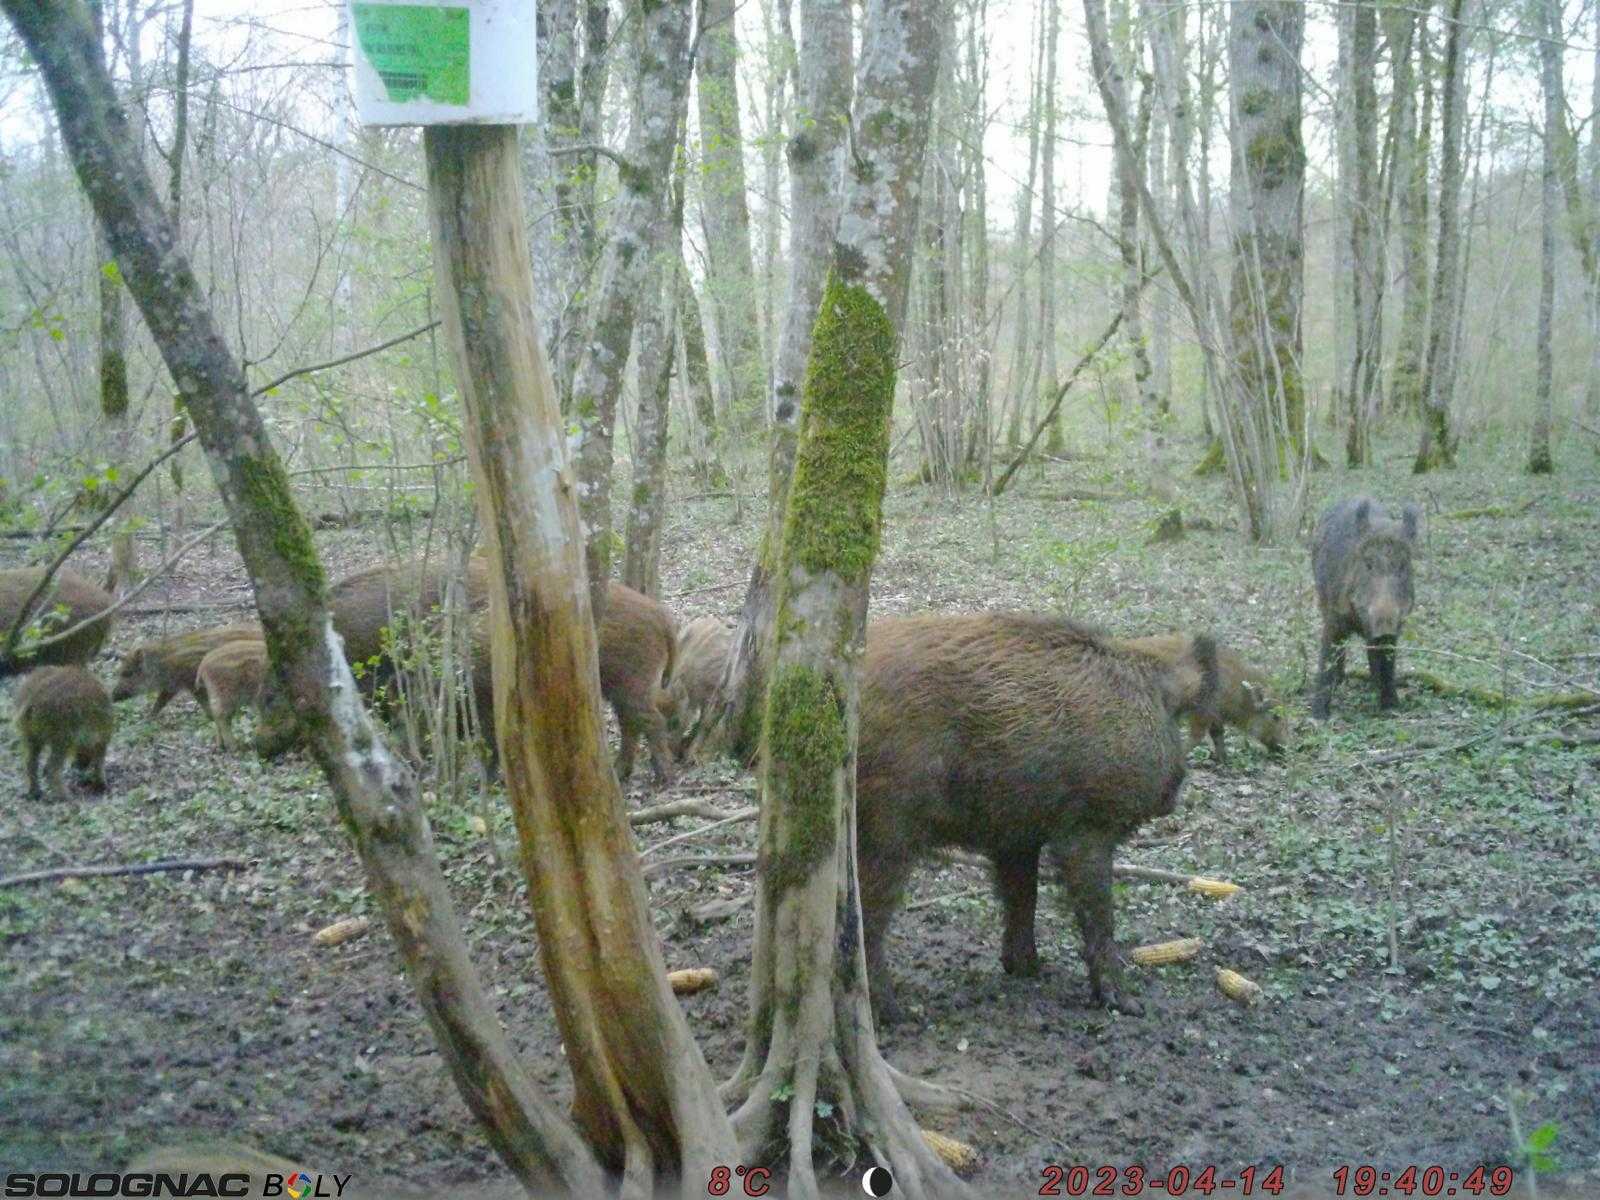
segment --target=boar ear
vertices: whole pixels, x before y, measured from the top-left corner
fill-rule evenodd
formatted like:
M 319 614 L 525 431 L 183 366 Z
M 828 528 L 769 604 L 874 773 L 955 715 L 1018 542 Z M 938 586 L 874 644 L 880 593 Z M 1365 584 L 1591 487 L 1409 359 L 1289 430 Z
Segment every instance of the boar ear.
M 1252 705 L 1259 705 L 1261 698 L 1256 688 L 1252 682 L 1248 680 L 1241 680 L 1241 688 L 1245 695 Z
M 1363 497 L 1357 505 L 1354 516 L 1356 530 L 1358 534 L 1366 531 L 1370 523 L 1371 515 L 1371 500 Z
M 1420 507 L 1415 503 L 1407 503 L 1403 510 L 1401 520 L 1403 531 L 1408 541 L 1415 543 L 1418 539 L 1421 527 L 1422 515 Z

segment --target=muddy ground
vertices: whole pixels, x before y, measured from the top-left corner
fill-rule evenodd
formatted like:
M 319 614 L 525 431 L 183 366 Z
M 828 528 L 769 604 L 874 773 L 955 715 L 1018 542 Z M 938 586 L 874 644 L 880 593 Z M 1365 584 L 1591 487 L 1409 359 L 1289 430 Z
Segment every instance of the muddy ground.
M 1076 613 L 1122 633 L 1209 627 L 1273 673 L 1298 717 L 1293 752 L 1279 762 L 1239 742 L 1226 769 L 1198 750 L 1180 812 L 1146 829 L 1122 860 L 1233 880 L 1245 891 L 1220 903 L 1162 883 L 1118 885 L 1118 934 L 1124 945 L 1198 935 L 1207 947 L 1195 962 L 1138 972 L 1147 1015 L 1135 1019 L 1091 1009 L 1071 922 L 1053 894 L 1040 907 L 1041 979 L 1013 980 L 999 970 L 999 919 L 978 869 L 929 866 L 890 937 L 907 1018 L 883 1037 L 893 1063 L 994 1103 L 928 1123 L 979 1147 L 978 1195 L 1037 1195 L 1046 1164 L 1216 1167 L 1221 1179 L 1282 1164 L 1292 1195 L 1330 1195 L 1339 1165 L 1474 1167 L 1509 1163 L 1527 1180 L 1531 1142 L 1548 1143 L 1540 1194 L 1600 1195 L 1600 748 L 1529 741 L 1539 731 L 1594 731 L 1600 717 L 1534 707 L 1534 697 L 1600 687 L 1600 460 L 1573 446 L 1555 479 L 1527 480 L 1506 457 L 1470 451 L 1459 471 L 1414 482 L 1399 443 L 1377 473 L 1319 472 L 1313 504 L 1360 489 L 1424 502 L 1429 526 L 1400 668 L 1427 670 L 1444 688 L 1409 681 L 1398 714 L 1380 718 L 1371 689 L 1347 682 L 1325 727 L 1308 722 L 1300 692 L 1314 663 L 1317 627 L 1304 543 L 1252 550 L 1237 535 L 1219 482 L 1185 482 L 1185 514 L 1218 525 L 1170 546 L 1144 545 L 1157 512 L 1118 468 L 1090 457 L 1027 473 L 995 504 L 902 484 L 891 496 L 874 613 L 1015 607 Z M 220 1134 L 363 1180 L 422 1180 L 439 1195 L 503 1194 L 506 1180 L 447 1079 L 385 934 L 319 950 L 308 935 L 334 920 L 371 911 L 352 850 L 318 774 L 303 760 L 269 766 L 218 752 L 210 724 L 186 698 L 150 721 L 144 699 L 121 706 L 106 799 L 77 794 L 65 805 L 26 802 L 10 726 L 0 736 L 0 875 L 61 865 L 231 854 L 250 861 L 248 871 L 81 880 L 0 890 L 0 1169 L 105 1169 L 158 1142 Z M 471 807 L 436 801 L 429 812 L 480 969 L 539 1083 L 558 1094 L 568 1087 L 519 882 L 493 868 Z M 668 966 L 714 965 L 722 986 L 683 1002 L 715 1073 L 731 1073 L 741 1048 L 751 911 L 700 924 L 687 914 L 708 900 L 749 895 L 747 868 L 678 869 L 650 881 Z M 760 514 L 716 495 L 674 503 L 666 535 L 664 593 L 679 617 L 736 611 Z M 235 620 L 241 607 L 158 615 L 159 603 L 239 605 L 246 598 L 237 558 L 223 541 L 193 557 L 115 633 L 115 653 L 158 631 Z M 751 778 L 715 764 L 689 773 L 666 795 L 635 778 L 635 805 L 694 795 L 731 809 L 751 800 Z M 370 561 L 382 539 L 360 530 L 319 535 L 335 574 Z M 1245 1010 L 1217 993 L 1214 967 L 1230 966 L 1260 983 L 1264 1002 Z M 742 824 L 671 849 L 670 856 L 749 849 L 754 829 Z M 645 847 L 705 822 L 682 820 L 638 831 Z M 498 799 L 495 835 L 512 836 Z

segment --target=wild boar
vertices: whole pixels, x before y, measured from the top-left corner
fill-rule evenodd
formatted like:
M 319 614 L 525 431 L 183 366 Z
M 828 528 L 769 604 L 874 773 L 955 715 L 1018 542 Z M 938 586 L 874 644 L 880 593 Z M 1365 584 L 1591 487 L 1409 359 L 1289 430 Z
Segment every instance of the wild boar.
M 61 773 L 69 753 L 91 791 L 105 792 L 104 761 L 115 723 L 111 699 L 96 677 L 78 666 L 46 666 L 31 671 L 18 686 L 14 697 L 16 723 L 24 754 L 29 798 L 41 797 L 39 765 L 41 755 L 48 751 L 43 772 L 54 797 L 65 799 Z
M 233 718 L 240 708 L 248 706 L 259 709 L 262 691 L 268 668 L 268 658 L 265 643 L 259 640 L 234 640 L 205 653 L 196 670 L 196 692 L 204 694 L 217 731 L 220 746 L 228 752 L 236 748 L 231 730 Z
M 1378 690 L 1380 709 L 1389 710 L 1397 704 L 1395 684 L 1396 643 L 1404 621 L 1413 608 L 1412 554 L 1418 538 L 1421 516 L 1416 504 L 1407 504 L 1396 517 L 1371 497 L 1355 497 L 1334 504 L 1321 516 L 1312 541 L 1312 563 L 1322 624 L 1318 674 L 1311 709 L 1318 720 L 1328 718 L 1333 688 L 1344 676 L 1345 656 L 1343 641 L 1354 633 L 1366 643 L 1370 673 Z
M 29 608 L 29 621 L 38 621 L 40 635 L 63 631 L 106 611 L 115 601 L 107 592 L 74 570 L 59 569 L 41 598 Z M 84 665 L 94 658 L 110 633 L 113 617 L 107 616 L 92 622 L 64 641 L 31 652 L 19 641 L 19 652 L 13 660 L 0 655 L 0 678 L 46 665 Z M 0 569 L 0 648 L 44 573 L 42 568 Z
M 1177 715 L 1188 720 L 1191 742 L 1197 742 L 1210 735 L 1215 762 L 1227 763 L 1225 726 L 1232 725 L 1277 754 L 1290 740 L 1289 720 L 1273 696 L 1265 675 L 1247 663 L 1237 653 L 1221 645 L 1215 645 L 1217 680 L 1206 682 L 1195 649 L 1202 639 L 1190 634 L 1173 633 L 1125 640 L 1122 644 L 1179 670 L 1186 696 Z M 1213 694 L 1215 702 L 1204 712 L 1199 706 L 1202 695 Z
M 1092 993 L 1097 1002 L 1135 1013 L 1140 1006 L 1124 994 L 1113 941 L 1112 852 L 1142 824 L 1174 810 L 1185 776 L 1185 751 L 1173 717 L 1190 693 L 1176 669 L 1120 646 L 1096 630 L 1064 618 L 1018 614 L 961 615 L 875 621 L 868 629 L 861 673 L 857 830 L 863 931 L 870 990 L 881 1016 L 892 1020 L 896 1007 L 884 961 L 885 932 L 916 862 L 937 847 L 958 846 L 992 858 L 1005 922 L 1001 961 L 1008 974 L 1033 974 L 1039 969 L 1034 932 L 1039 858 L 1046 844 L 1060 860 L 1076 911 Z M 1196 651 L 1205 678 L 1216 678 L 1214 645 L 1197 638 Z
M 679 632 L 669 691 L 674 705 L 669 721 L 674 754 L 680 762 L 694 754 L 704 730 L 704 725 L 719 697 L 735 632 L 735 624 L 722 618 L 706 616 L 693 620 Z
M 149 711 L 150 716 L 157 715 L 179 692 L 190 692 L 198 703 L 204 703 L 204 695 L 196 692 L 198 664 L 210 651 L 234 641 L 262 639 L 261 626 L 255 622 L 241 622 L 235 624 L 190 632 L 140 643 L 123 655 L 118 676 L 111 694 L 114 701 L 122 701 L 147 692 L 155 692 L 155 699 Z

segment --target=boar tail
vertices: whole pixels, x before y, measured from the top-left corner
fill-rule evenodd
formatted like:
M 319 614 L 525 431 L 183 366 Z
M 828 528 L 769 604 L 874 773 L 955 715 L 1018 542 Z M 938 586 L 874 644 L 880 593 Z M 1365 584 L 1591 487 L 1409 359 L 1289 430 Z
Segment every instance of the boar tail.
M 1194 635 L 1192 653 L 1201 675 L 1201 687 L 1195 706 L 1196 711 L 1214 718 L 1219 710 L 1222 689 L 1218 656 L 1218 644 L 1214 635 L 1206 633 Z

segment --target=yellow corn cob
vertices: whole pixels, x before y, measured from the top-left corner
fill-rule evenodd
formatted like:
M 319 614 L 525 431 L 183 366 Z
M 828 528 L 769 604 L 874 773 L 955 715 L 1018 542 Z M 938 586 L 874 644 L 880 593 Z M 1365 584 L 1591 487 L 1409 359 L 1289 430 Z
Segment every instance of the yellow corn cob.
M 363 934 L 370 928 L 370 920 L 366 917 L 357 917 L 341 920 L 325 927 L 313 935 L 313 944 L 323 947 L 334 947 Z
M 1229 882 L 1196 876 L 1189 879 L 1187 886 L 1192 892 L 1216 899 L 1226 898 L 1242 890 L 1240 885 Z
M 1153 966 L 1186 961 L 1193 958 L 1203 949 L 1204 943 L 1201 939 L 1192 937 L 1136 947 L 1129 952 L 1130 959 L 1137 964 L 1145 966 Z
M 716 986 L 719 976 L 714 968 L 690 968 L 669 972 L 668 981 L 675 995 L 689 995 Z
M 934 1153 L 953 1171 L 958 1173 L 970 1170 L 978 1164 L 978 1152 L 974 1147 L 944 1135 L 924 1129 L 921 1133 L 923 1140 Z
M 1258 984 L 1238 973 L 1229 969 L 1218 967 L 1215 975 L 1218 988 L 1231 999 L 1243 1005 L 1249 1006 L 1259 1001 L 1262 995 L 1262 989 Z

